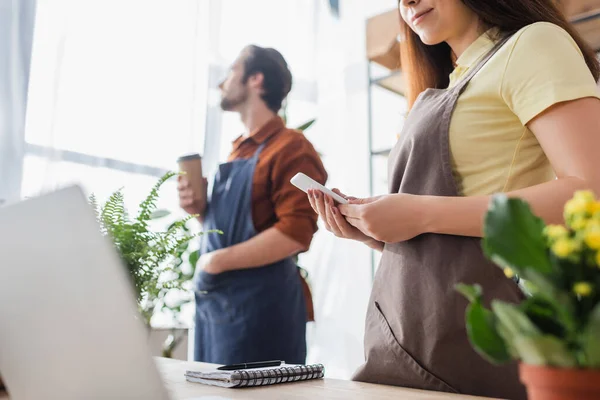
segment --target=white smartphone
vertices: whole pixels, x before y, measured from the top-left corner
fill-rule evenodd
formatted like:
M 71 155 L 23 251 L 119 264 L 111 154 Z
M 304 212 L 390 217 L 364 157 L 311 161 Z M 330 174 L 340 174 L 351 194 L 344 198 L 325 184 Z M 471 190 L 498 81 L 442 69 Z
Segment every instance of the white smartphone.
M 320 184 L 311 178 L 306 175 L 302 173 L 297 173 L 290 181 L 292 184 L 306 193 L 307 193 L 309 189 L 316 189 L 328 195 L 333 198 L 333 200 L 341 204 L 347 204 L 348 202 L 346 199 Z

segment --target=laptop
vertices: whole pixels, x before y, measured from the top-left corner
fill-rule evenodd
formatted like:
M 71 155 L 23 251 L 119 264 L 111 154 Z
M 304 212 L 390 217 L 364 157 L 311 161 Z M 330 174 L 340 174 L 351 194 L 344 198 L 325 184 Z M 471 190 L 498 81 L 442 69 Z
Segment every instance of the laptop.
M 167 400 L 168 395 L 148 347 L 148 333 L 137 311 L 134 293 L 124 266 L 109 239 L 102 236 L 94 214 L 82 189 L 77 186 L 71 186 L 52 193 L 0 208 L 0 373 L 12 400 L 51 399 L 122 399 Z

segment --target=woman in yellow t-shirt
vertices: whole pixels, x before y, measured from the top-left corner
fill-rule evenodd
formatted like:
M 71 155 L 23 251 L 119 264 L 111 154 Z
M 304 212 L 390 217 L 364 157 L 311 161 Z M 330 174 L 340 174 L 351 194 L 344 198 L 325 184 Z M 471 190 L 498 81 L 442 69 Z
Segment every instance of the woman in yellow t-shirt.
M 498 192 L 525 199 L 546 223 L 563 223 L 562 206 L 579 189 L 591 189 L 600 195 L 600 105 L 596 84 L 600 70 L 595 56 L 554 5 L 554 0 L 399 0 L 399 7 L 404 29 L 402 64 L 408 77 L 410 112 L 398 142 L 390 155 L 390 194 L 366 199 L 352 199 L 349 205 L 334 205 L 332 198 L 310 190 L 309 200 L 329 231 L 340 237 L 358 240 L 383 253 L 368 307 L 365 337 L 365 362 L 354 376 L 356 380 L 467 394 L 515 399 L 526 398 L 515 365 L 495 367 L 478 356 L 468 343 L 464 323 L 465 300 L 453 290 L 457 282 L 478 282 L 487 295 L 513 302 L 523 299 L 518 285 L 483 257 L 479 241 L 490 196 Z

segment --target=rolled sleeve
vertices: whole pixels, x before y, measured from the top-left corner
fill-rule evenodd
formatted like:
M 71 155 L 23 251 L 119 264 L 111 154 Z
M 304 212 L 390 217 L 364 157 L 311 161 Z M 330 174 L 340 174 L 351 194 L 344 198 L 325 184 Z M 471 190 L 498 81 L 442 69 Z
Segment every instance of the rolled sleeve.
M 290 183 L 291 178 L 299 172 L 303 173 L 324 185 L 327 179 L 327 174 L 318 154 L 310 143 L 302 134 L 298 134 L 297 139 L 287 145 L 278 155 L 272 171 L 273 190 L 271 199 L 273 203 L 277 220 L 273 227 L 302 245 L 305 251 L 309 248 L 314 234 L 317 230 L 317 221 L 318 217 L 310 205 L 307 195 Z
M 304 215 L 288 215 L 278 221 L 274 226 L 278 230 L 285 235 L 289 237 L 303 246 L 303 250 L 306 251 L 310 246 L 314 234 L 317 230 L 317 217 L 314 211 L 315 217 Z
M 501 93 L 507 104 L 524 125 L 528 123 L 539 114 L 555 104 L 587 97 L 599 97 L 599 92 L 594 79 L 577 44 L 569 34 L 561 28 L 550 23 L 540 22 L 523 29 L 520 35 L 515 41 L 502 78 Z

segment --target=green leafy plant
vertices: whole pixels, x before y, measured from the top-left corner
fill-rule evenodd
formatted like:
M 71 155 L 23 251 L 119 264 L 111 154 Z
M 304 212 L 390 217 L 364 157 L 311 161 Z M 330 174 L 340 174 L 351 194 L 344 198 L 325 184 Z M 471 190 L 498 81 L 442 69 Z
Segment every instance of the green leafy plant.
M 485 255 L 503 269 L 507 278 L 520 277 L 527 297 L 519 304 L 511 304 L 497 300 L 491 301 L 491 310 L 484 307 L 482 299 L 482 288 L 478 285 L 458 285 L 456 289 L 469 300 L 466 315 L 467 334 L 472 345 L 484 358 L 493 363 L 500 364 L 515 359 L 527 364 L 563 368 L 600 368 L 600 204 L 591 192 L 579 191 L 564 206 L 565 225 L 546 225 L 542 220 L 533 214 L 528 203 L 520 199 L 498 195 L 493 198 L 485 218 L 483 248 Z
M 114 243 L 127 269 L 136 293 L 139 310 L 148 326 L 155 309 L 169 290 L 178 289 L 185 290 L 183 284 L 192 277 L 178 270 L 177 256 L 181 250 L 187 248 L 188 243 L 203 232 L 191 233 L 186 226 L 187 222 L 197 216 L 191 215 L 175 221 L 164 231 L 155 231 L 150 228 L 151 221 L 168 216 L 169 212 L 165 210 L 158 210 L 156 206 L 159 195 L 159 189 L 166 181 L 178 174 L 174 172 L 168 172 L 159 179 L 145 199 L 140 203 L 138 214 L 131 219 L 125 206 L 122 189 L 115 191 L 103 205 L 98 205 L 97 200 L 92 193 L 89 200 L 95 212 L 102 233 L 109 236 Z
M 316 119 L 312 119 L 302 124 L 296 128 L 295 129 L 303 132 L 312 126 L 316 121 Z
M 177 288 L 161 288 L 155 302 L 155 310 L 169 317 L 171 322 L 170 332 L 162 345 L 162 357 L 171 358 L 175 349 L 186 336 L 185 334 L 186 322 L 183 317 L 185 307 L 194 301 L 193 288 L 193 283 L 192 279 L 195 273 L 196 266 L 200 256 L 197 243 L 191 241 L 181 245 L 177 248 L 173 257 L 172 266 L 170 277 L 178 282 Z M 182 230 L 189 234 L 191 229 L 183 225 Z

